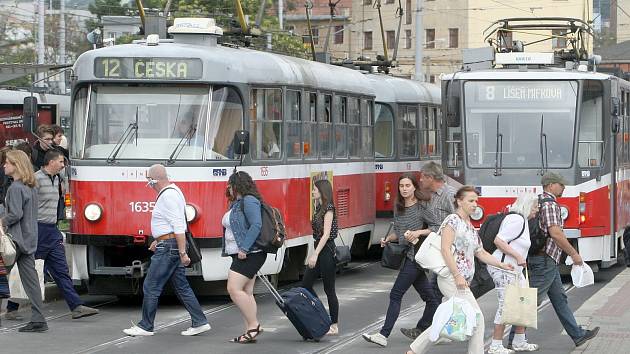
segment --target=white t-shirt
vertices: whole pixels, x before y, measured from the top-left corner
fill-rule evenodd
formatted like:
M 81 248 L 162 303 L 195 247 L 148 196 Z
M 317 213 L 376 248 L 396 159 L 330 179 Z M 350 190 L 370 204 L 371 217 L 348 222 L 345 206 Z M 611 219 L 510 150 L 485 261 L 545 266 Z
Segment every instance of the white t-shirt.
M 531 243 L 528 225 L 525 218 L 519 214 L 508 214 L 502 222 L 497 235 L 500 239 L 506 242 L 525 259 L 526 259 Z M 515 271 L 522 272 L 522 267 L 517 265 L 516 259 L 507 253 L 504 262 L 511 264 L 515 267 Z M 493 253 L 494 257 L 501 261 L 503 253 L 498 247 Z M 521 231 L 524 230 L 520 237 L 518 237 Z M 525 221 L 525 226 L 523 230 L 523 224 Z

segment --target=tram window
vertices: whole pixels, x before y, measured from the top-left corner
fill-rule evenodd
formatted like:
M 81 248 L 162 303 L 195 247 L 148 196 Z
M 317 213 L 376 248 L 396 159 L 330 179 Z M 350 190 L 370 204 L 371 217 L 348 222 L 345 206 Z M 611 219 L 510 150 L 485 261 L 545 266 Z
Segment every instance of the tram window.
M 232 142 L 235 132 L 243 128 L 244 109 L 242 100 L 236 89 L 229 87 L 214 87 L 213 89 L 210 119 L 208 126 L 208 151 L 206 158 L 210 160 L 223 159 L 233 159 L 237 157 L 232 149 Z
M 359 103 L 358 99 L 353 97 L 348 97 L 348 123 L 349 121 L 348 130 L 348 150 L 350 158 L 361 158 L 361 135 L 360 114 Z
M 347 157 L 347 147 L 346 143 L 347 139 L 347 97 L 335 96 L 334 101 L 333 109 L 335 110 L 333 116 L 333 120 L 335 123 L 334 129 L 335 137 L 335 157 L 339 158 L 343 158 Z
M 603 88 L 600 82 L 589 80 L 584 82 L 580 115 L 578 150 L 578 163 L 580 167 L 597 167 L 601 165 L 604 144 L 603 137 Z
M 318 137 L 319 145 L 319 154 L 320 158 L 332 158 L 332 122 L 331 118 L 332 108 L 332 95 L 325 94 L 320 96 L 320 100 L 322 100 L 322 108 L 319 115 L 319 133 Z
M 436 107 L 422 107 L 422 124 L 420 128 L 421 138 L 420 136 L 421 141 L 420 145 L 421 147 L 420 156 L 429 158 L 428 157 L 437 155 L 438 133 L 438 111 Z
M 418 133 L 417 129 L 418 119 L 418 108 L 414 106 L 400 106 L 400 109 L 398 117 L 398 136 L 399 156 L 405 158 L 414 157 L 418 157 Z
M 377 103 L 376 106 L 376 121 L 374 125 L 375 136 L 374 137 L 374 142 L 375 158 L 385 158 L 393 156 L 394 144 L 393 112 L 390 106 L 385 104 Z
M 117 154 L 116 159 L 168 159 L 172 157 L 183 160 L 199 160 L 203 157 L 206 122 L 208 114 L 209 86 L 172 86 L 113 85 L 103 86 L 93 85 L 88 119 L 85 152 L 85 158 L 103 159 L 108 158 L 125 132 L 130 130 L 132 138 L 127 140 Z M 137 129 L 131 130 L 137 123 Z M 172 154 L 179 147 L 178 153 Z
M 361 133 L 361 141 L 363 149 L 363 157 L 367 158 L 371 158 L 374 156 L 372 136 L 373 120 L 373 106 L 372 102 L 364 99 L 360 100 L 361 116 Z
M 301 158 L 301 119 L 300 114 L 302 105 L 301 98 L 301 91 L 287 90 L 286 95 L 286 110 L 287 114 L 286 118 L 287 122 L 286 124 L 287 134 L 287 157 L 291 159 L 297 159 Z
M 310 92 L 307 96 L 308 102 L 306 115 L 306 119 L 303 123 L 302 127 L 303 139 L 303 154 L 304 158 L 316 158 L 317 156 L 316 146 L 317 128 L 317 93 Z
M 69 144 L 71 157 L 76 158 L 82 158 L 84 145 L 85 131 L 87 120 L 85 116 L 88 102 L 87 98 L 88 94 L 88 89 L 84 87 L 77 91 L 74 97 L 73 110 L 73 116 L 75 117 L 73 127 L 73 131 L 71 143 Z
M 280 159 L 282 155 L 281 151 L 282 143 L 282 91 L 279 89 L 251 89 L 251 95 L 250 104 L 252 139 L 252 152 L 253 158 L 260 159 Z

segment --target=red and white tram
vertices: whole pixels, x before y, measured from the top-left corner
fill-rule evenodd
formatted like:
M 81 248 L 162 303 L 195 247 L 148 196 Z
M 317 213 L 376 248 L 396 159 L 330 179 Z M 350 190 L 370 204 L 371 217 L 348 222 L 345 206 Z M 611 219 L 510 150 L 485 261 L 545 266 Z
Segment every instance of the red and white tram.
M 332 178 L 341 235 L 346 244 L 352 244 L 355 235 L 371 235 L 375 214 L 373 131 L 374 90 L 367 76 L 357 71 L 244 48 L 216 45 L 221 31 L 210 19 L 179 19 L 171 29 L 174 40 L 160 40 L 152 36 L 142 42 L 90 51 L 79 57 L 74 66 L 76 80 L 73 86 L 73 124 L 71 140 L 71 183 L 67 214 L 72 218 L 67 240 L 72 257 L 71 272 L 73 279 L 87 281 L 90 293 L 129 294 L 136 292 L 149 260 L 150 213 L 156 195 L 146 186 L 145 171 L 151 163 L 166 163 L 170 178 L 181 187 L 187 198 L 187 218 L 204 256 L 202 262 L 187 271 L 193 280 L 214 281 L 226 279 L 230 261 L 220 256 L 222 231 L 220 220 L 226 208 L 225 187 L 232 170 L 239 162 L 230 145 L 236 130 L 250 131 L 250 152 L 239 169 L 251 173 L 266 201 L 282 210 L 288 233 L 287 241 L 277 257 L 270 254 L 262 272 L 296 277 L 312 249 L 311 225 L 311 182 L 318 178 Z M 210 287 L 197 287 L 198 292 L 211 291 Z
M 445 114 L 443 164 L 448 175 L 458 183 L 476 186 L 480 192 L 479 207 L 475 216 L 478 226 L 489 215 L 500 211 L 522 192 L 543 193 L 540 184 L 541 174 L 548 170 L 559 173 L 570 183 L 559 200 L 565 225 L 565 233 L 584 259 L 592 265 L 604 268 L 614 264 L 623 253 L 621 237 L 630 224 L 630 83 L 614 76 L 593 71 L 584 59 L 564 62 L 558 68 L 558 55 L 553 53 L 494 53 L 494 68 L 464 71 L 445 76 L 442 81 L 443 107 Z

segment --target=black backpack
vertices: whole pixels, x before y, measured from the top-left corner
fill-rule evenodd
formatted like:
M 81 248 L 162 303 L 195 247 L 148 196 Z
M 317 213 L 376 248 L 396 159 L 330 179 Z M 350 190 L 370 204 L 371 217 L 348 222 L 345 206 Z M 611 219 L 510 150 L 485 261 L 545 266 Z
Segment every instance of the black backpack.
M 284 243 L 286 235 L 286 231 L 282 216 L 278 209 L 273 207 L 261 201 L 261 214 L 262 224 L 260 234 L 255 243 L 260 249 L 267 253 L 276 254 L 278 250 Z M 244 203 L 241 202 L 241 208 L 244 212 Z
M 528 255 L 536 255 L 542 250 L 543 250 L 549 237 L 550 236 L 541 229 L 540 211 L 535 217 L 529 220 L 529 226 L 531 245 L 528 252 Z M 539 209 L 542 208 L 542 205 L 547 202 L 551 202 L 555 203 L 555 200 L 551 198 L 539 198 Z
M 492 254 L 497 248 L 494 242 L 500 228 L 501 224 L 507 215 L 517 214 L 513 212 L 507 213 L 499 213 L 488 216 L 488 217 L 482 225 L 479 231 L 479 235 L 481 239 L 483 248 L 489 253 Z M 507 243 L 510 243 L 519 238 L 523 234 L 525 227 L 525 223 L 523 223 L 523 226 L 518 236 L 512 240 Z

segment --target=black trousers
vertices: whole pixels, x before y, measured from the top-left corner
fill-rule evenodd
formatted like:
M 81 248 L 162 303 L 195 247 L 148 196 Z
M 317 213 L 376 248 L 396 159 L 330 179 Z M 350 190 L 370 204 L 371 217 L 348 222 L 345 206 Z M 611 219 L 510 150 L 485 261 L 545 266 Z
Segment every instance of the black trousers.
M 318 259 L 314 268 L 307 268 L 301 285 L 317 297 L 317 295 L 313 288 L 314 283 L 321 274 L 324 288 L 328 301 L 328 304 L 331 320 L 333 324 L 338 323 L 339 305 L 335 288 L 336 266 L 336 261 L 334 257 L 334 253 L 335 245 L 333 240 L 330 240 L 323 248 L 318 257 Z

